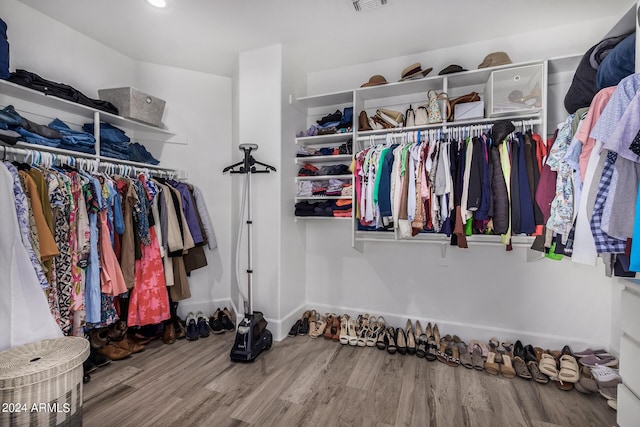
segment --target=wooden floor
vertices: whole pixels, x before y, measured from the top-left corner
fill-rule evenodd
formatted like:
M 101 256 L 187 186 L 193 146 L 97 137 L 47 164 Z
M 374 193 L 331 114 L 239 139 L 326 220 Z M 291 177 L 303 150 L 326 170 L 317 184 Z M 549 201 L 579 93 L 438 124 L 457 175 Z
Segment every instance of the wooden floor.
M 304 336 L 289 338 L 276 344 L 252 364 L 233 364 L 228 357 L 234 336 L 228 333 L 191 342 L 183 340 L 167 346 L 158 340 L 150 343 L 145 351 L 99 369 L 84 388 L 84 426 L 90 426 L 308 426 L 377 426 L 400 425 L 427 426 L 523 426 L 540 427 L 563 426 L 615 426 L 615 413 L 599 395 L 585 396 L 576 391 L 566 392 L 558 390 L 554 384 L 542 385 L 516 378 L 508 379 L 461 367 L 453 368 L 437 361 L 431 362 L 412 356 L 392 355 L 374 348 L 358 348 Z

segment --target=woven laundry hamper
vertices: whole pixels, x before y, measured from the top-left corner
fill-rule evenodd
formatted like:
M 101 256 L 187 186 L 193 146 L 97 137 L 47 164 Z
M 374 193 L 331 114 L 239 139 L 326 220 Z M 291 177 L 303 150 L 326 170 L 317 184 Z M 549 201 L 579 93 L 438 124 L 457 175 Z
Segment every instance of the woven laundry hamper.
M 77 337 L 62 337 L 19 346 L 0 352 L 0 416 L 0 426 L 82 426 L 83 363 L 89 354 L 89 343 L 86 339 Z

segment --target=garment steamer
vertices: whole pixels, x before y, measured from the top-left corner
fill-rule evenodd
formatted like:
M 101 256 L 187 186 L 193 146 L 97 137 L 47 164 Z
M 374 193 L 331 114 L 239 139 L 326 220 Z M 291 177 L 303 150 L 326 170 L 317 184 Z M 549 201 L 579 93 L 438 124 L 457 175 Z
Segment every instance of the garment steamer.
M 250 153 L 258 150 L 258 144 L 240 144 L 239 149 L 244 152 L 244 160 L 224 168 L 223 173 L 228 171 L 232 174 L 245 174 L 245 179 L 241 212 L 241 223 L 244 216 L 244 207 L 246 202 L 247 210 L 246 222 L 248 250 L 247 275 L 247 294 L 244 305 L 245 312 L 244 317 L 237 327 L 236 338 L 230 354 L 231 360 L 235 362 L 252 362 L 264 351 L 269 349 L 272 344 L 272 333 L 266 328 L 267 324 L 262 312 L 253 311 L 252 300 L 252 277 L 253 273 L 252 262 L 252 236 L 251 232 L 253 223 L 251 213 L 251 175 L 255 173 L 268 173 L 272 171 L 276 171 L 275 167 L 256 161 Z M 236 260 L 237 264 L 242 227 L 242 223 L 238 235 Z M 256 165 L 264 167 L 264 169 L 257 170 Z

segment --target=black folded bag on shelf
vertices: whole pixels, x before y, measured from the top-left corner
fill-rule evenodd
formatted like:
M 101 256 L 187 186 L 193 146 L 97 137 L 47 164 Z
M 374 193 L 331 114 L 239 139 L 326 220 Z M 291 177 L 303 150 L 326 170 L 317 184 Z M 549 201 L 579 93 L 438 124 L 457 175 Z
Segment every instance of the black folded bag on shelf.
M 117 115 L 119 114 L 118 109 L 110 102 L 90 98 L 71 86 L 47 80 L 34 73 L 24 70 L 19 69 L 15 72 L 10 74 L 8 80 L 13 83 L 33 89 L 44 93 L 48 95 L 54 96 L 93 108 Z
M 7 35 L 7 24 L 0 18 L 0 79 L 8 79 L 9 75 L 9 45 Z

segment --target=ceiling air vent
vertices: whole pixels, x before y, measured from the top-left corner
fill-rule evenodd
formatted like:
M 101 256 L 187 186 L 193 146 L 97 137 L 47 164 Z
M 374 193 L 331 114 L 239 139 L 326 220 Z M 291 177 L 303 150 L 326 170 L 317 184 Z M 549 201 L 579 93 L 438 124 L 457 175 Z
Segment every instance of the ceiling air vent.
M 386 4 L 388 0 L 352 0 L 353 6 L 357 12 L 365 11 L 377 8 Z

